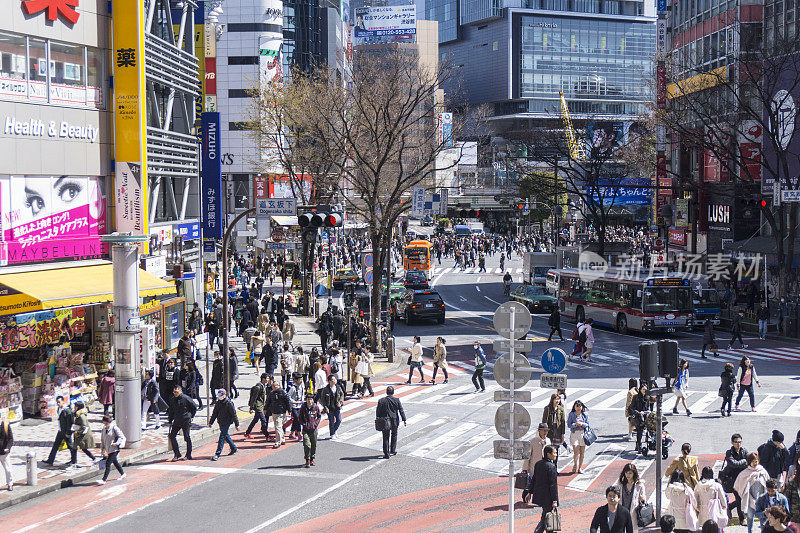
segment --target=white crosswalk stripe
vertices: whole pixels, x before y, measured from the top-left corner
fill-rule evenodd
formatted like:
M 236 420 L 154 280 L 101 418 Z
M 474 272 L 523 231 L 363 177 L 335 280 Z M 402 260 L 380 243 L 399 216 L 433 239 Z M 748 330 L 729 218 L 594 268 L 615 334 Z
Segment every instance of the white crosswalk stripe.
M 592 483 L 607 467 L 611 465 L 614 461 L 627 447 L 622 444 L 616 443 L 612 443 L 602 452 L 597 454 L 583 469 L 583 473 L 578 475 L 569 482 L 566 488 L 578 491 L 585 491 L 590 487 Z
M 409 455 L 421 457 L 430 457 L 433 451 L 440 447 L 456 440 L 464 434 L 470 431 L 477 426 L 477 424 L 471 423 L 461 423 L 454 428 L 434 439 L 428 442 L 411 452 Z

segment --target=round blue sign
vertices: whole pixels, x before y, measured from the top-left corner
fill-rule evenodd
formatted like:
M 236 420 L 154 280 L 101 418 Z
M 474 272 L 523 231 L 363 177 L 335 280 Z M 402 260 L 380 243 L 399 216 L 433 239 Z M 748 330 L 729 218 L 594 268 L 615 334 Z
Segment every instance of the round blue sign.
M 373 282 L 373 271 L 369 270 L 364 274 L 364 279 L 366 283 L 371 285 Z
M 542 366 L 546 373 L 557 374 L 563 371 L 566 367 L 567 357 L 565 352 L 558 348 L 550 348 L 543 353 L 541 360 Z

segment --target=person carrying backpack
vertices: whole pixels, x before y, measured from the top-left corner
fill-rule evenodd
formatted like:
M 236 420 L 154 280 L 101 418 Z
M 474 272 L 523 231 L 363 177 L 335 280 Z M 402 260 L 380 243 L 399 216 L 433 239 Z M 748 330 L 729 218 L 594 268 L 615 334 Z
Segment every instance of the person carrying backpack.
M 574 341 L 576 341 L 574 348 L 570 356 L 581 355 L 584 349 L 584 346 L 581 340 L 581 336 L 584 325 L 584 323 L 578 320 L 570 338 Z
M 261 421 L 261 430 L 266 439 L 268 432 L 268 421 L 265 415 L 265 409 L 268 383 L 271 377 L 266 373 L 262 373 L 260 381 L 251 387 L 248 404 L 251 412 L 254 416 L 244 434 L 244 438 L 251 438 L 251 432 L 257 422 Z

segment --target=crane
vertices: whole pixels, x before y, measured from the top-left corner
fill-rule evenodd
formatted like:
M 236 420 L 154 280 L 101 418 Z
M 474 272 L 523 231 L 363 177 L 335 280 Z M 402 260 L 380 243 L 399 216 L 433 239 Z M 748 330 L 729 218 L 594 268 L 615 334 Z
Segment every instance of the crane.
M 586 159 L 586 153 L 583 144 L 578 140 L 573 127 L 567 103 L 564 96 L 563 91 L 559 91 L 561 108 L 561 114 L 569 149 L 570 155 L 575 161 L 582 161 Z

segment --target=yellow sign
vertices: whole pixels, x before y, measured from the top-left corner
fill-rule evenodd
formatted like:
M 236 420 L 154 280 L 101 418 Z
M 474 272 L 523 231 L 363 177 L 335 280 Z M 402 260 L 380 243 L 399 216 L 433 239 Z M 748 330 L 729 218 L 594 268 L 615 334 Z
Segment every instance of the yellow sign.
M 706 73 L 700 74 L 686 78 L 678 82 L 667 85 L 667 98 L 671 99 L 683 96 L 713 87 L 727 81 L 727 66 L 723 66 Z
M 143 4 L 140 0 L 115 0 L 112 4 L 112 28 L 113 38 L 112 61 L 114 77 L 115 174 L 115 212 L 116 230 L 137 235 L 148 235 L 146 136 Z

